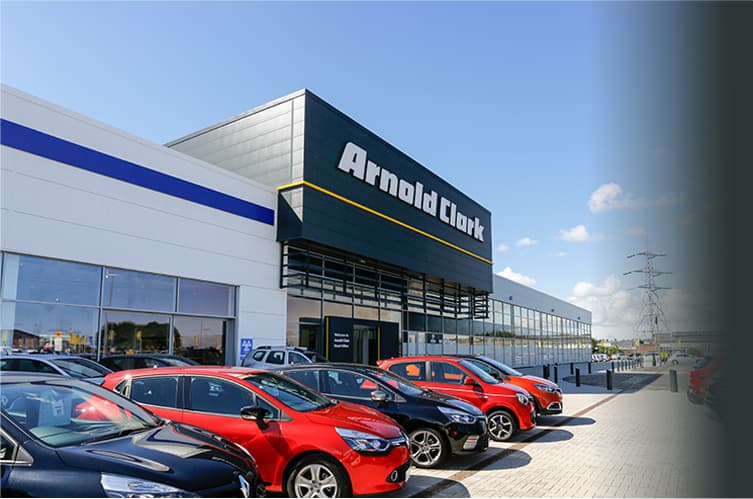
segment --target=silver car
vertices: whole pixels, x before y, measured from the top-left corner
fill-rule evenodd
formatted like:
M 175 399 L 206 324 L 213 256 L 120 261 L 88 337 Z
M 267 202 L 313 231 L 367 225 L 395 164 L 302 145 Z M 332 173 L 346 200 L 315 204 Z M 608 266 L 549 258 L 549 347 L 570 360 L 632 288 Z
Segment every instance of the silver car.
M 277 367 L 284 365 L 319 362 L 325 362 L 328 360 L 315 352 L 299 347 L 279 347 L 263 346 L 255 349 L 248 353 L 242 362 L 242 366 L 255 368 L 266 369 Z

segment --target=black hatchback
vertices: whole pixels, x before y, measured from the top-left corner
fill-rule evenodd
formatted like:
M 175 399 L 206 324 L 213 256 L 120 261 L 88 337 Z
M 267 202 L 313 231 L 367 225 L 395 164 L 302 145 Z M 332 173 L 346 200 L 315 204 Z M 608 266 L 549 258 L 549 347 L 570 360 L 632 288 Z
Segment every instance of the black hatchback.
M 481 411 L 469 403 L 453 397 L 424 389 L 395 374 L 376 367 L 356 364 L 329 364 L 302 364 L 275 369 L 291 378 L 332 398 L 369 406 L 391 417 L 403 427 L 410 438 L 410 451 L 413 462 L 417 467 L 426 468 L 435 467 L 451 454 L 479 453 L 488 447 L 489 440 L 485 415 Z
M 2 373 L 0 389 L 0 459 L 2 496 L 51 497 L 247 497 L 263 493 L 254 459 L 241 447 L 213 433 L 191 426 L 164 421 L 120 395 L 90 383 L 56 375 Z

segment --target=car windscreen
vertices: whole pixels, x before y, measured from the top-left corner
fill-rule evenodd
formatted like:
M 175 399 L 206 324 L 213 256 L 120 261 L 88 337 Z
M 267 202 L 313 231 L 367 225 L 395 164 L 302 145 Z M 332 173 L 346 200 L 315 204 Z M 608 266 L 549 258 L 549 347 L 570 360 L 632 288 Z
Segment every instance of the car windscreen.
M 496 379 L 489 374 L 485 371 L 477 366 L 472 362 L 464 359 L 459 361 L 460 364 L 467 369 L 477 376 L 485 383 L 492 384 L 497 384 L 501 382 Z
M 321 409 L 332 406 L 333 402 L 329 399 L 307 388 L 302 385 L 281 376 L 268 373 L 260 373 L 247 376 L 244 379 L 284 405 L 296 411 L 304 412 Z
M 492 365 L 507 375 L 514 376 L 524 376 L 524 374 L 494 359 L 486 357 L 482 357 L 480 358 Z
M 374 377 L 389 387 L 398 391 L 403 394 L 410 396 L 417 396 L 422 394 L 425 390 L 405 379 L 391 372 L 382 370 L 376 371 L 369 371 Z
M 105 376 L 113 371 L 94 361 L 83 358 L 60 358 L 58 359 L 51 359 L 50 362 L 51 362 L 71 376 L 81 378 L 87 378 Z
M 91 383 L 67 380 L 50 380 L 31 382 L 10 382 L 2 384 L 2 396 L 0 402 L 4 415 L 28 433 L 50 447 L 60 447 L 104 440 L 140 431 L 158 426 L 161 422 L 149 412 L 121 396 Z

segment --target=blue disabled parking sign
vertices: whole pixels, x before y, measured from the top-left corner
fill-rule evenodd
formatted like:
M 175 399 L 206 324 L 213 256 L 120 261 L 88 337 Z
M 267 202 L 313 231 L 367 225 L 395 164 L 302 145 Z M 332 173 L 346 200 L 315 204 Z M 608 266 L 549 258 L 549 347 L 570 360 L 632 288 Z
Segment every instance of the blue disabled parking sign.
M 250 353 L 253 349 L 253 338 L 241 338 L 240 346 L 239 361 L 240 359 L 239 365 L 242 365 L 243 360 L 249 352 Z

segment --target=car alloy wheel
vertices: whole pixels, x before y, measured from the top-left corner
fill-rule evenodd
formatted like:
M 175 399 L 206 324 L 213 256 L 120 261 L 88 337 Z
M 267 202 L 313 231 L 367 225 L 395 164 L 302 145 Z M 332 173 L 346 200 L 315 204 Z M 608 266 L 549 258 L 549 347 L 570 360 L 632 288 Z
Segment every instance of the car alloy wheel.
M 496 441 L 507 441 L 516 431 L 516 422 L 512 414 L 505 410 L 498 410 L 490 414 L 488 418 L 489 432 L 491 438 Z
M 346 497 L 351 495 L 350 486 L 344 474 L 337 463 L 324 457 L 312 456 L 301 461 L 292 471 L 287 482 L 287 492 L 290 497 L 314 497 L 318 498 L 329 497 Z
M 413 463 L 418 467 L 425 468 L 430 468 L 439 464 L 444 458 L 447 452 L 447 447 L 441 435 L 435 430 L 428 428 L 421 428 L 414 431 L 410 434 L 410 452 Z

